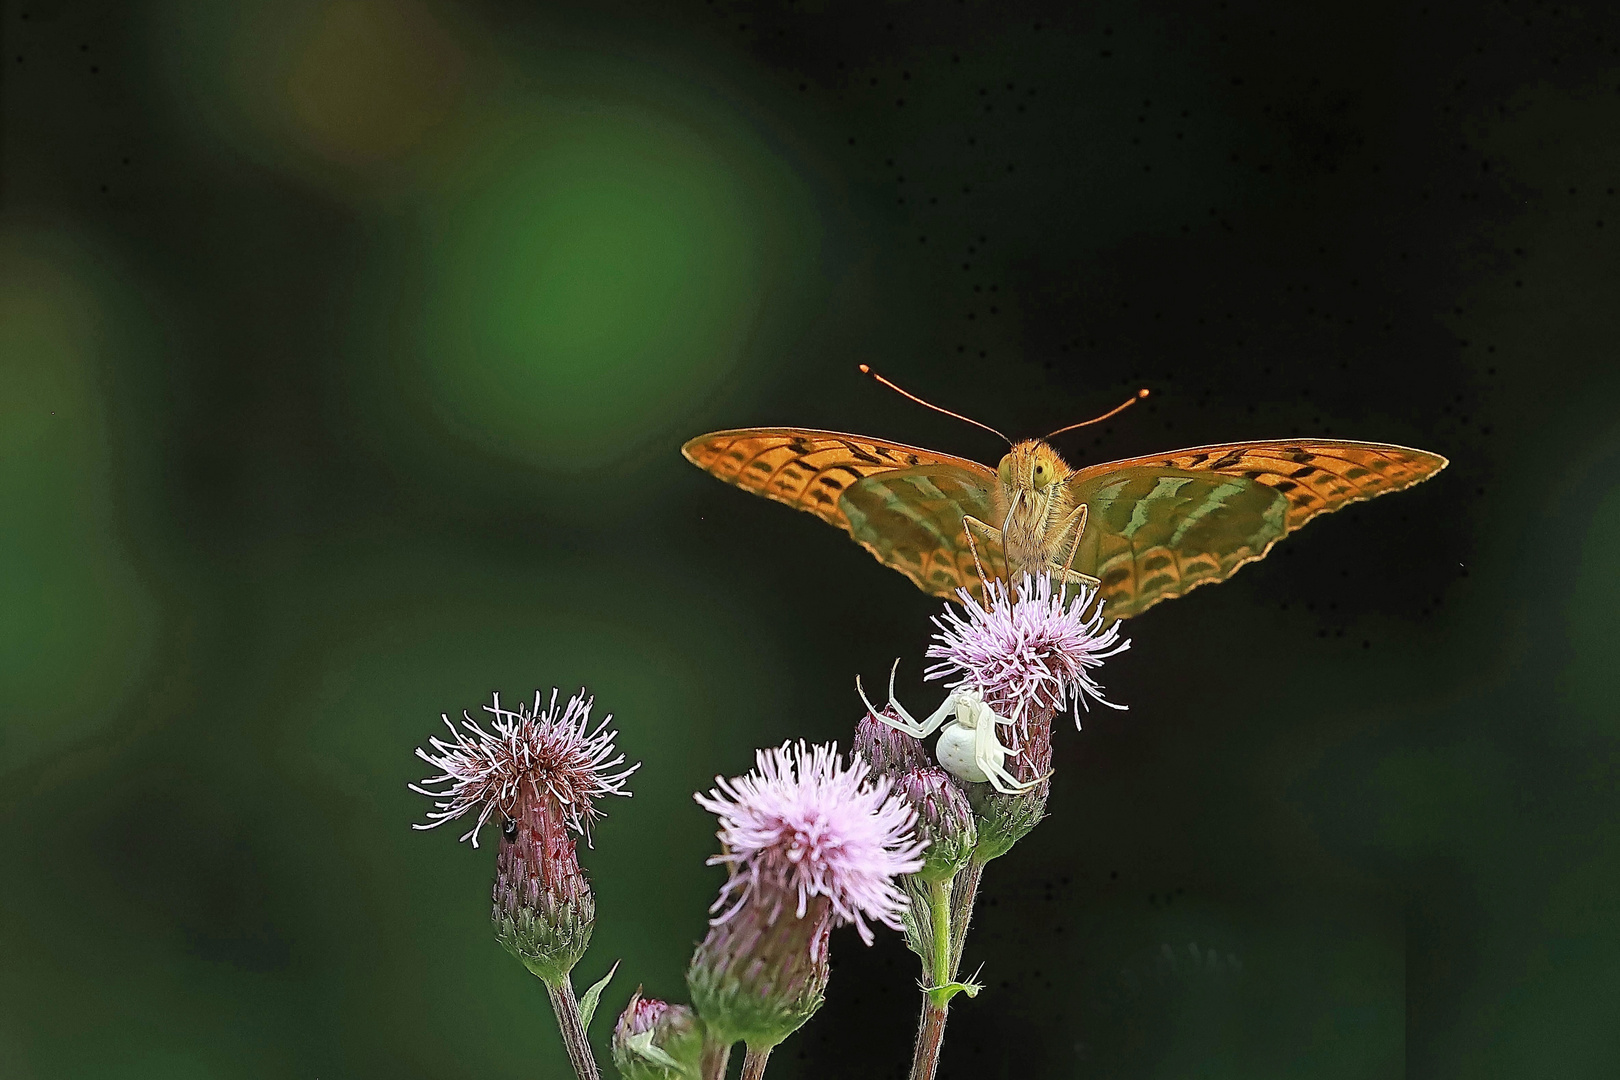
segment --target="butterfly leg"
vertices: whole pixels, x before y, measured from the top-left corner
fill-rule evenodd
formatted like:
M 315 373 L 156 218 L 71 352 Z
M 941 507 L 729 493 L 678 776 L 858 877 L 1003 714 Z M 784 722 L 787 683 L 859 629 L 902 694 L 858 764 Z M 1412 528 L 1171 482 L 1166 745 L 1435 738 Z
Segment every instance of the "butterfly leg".
M 969 534 L 975 531 L 979 532 L 986 540 L 999 544 L 1002 540 L 1003 532 L 991 526 L 987 523 L 971 515 L 964 514 L 962 520 Z
M 1059 568 L 1055 574 L 1062 584 L 1078 584 L 1094 589 L 1100 587 L 1100 579 L 1074 570 L 1070 568 Z
M 963 515 L 964 536 L 967 541 L 977 574 L 981 604 L 989 603 L 984 593 L 985 584 L 989 579 L 979 554 L 975 533 L 976 528 L 994 532 L 987 524 L 969 515 Z
M 929 736 L 954 714 L 956 703 L 956 693 L 950 694 L 934 713 L 922 721 L 916 720 L 896 699 L 894 686 L 899 660 L 897 659 L 891 671 L 889 705 L 901 719 L 892 719 L 876 708 L 866 696 L 858 675 L 856 681 L 858 692 L 872 717 L 888 726 L 919 739 Z
M 1002 546 L 1002 557 L 1003 567 L 1001 576 L 1006 577 L 1007 566 L 1005 549 L 1003 545 L 1004 532 L 970 515 L 962 515 L 965 533 L 974 552 L 976 567 L 978 563 L 977 548 L 974 538 L 975 532 L 990 544 Z M 982 568 L 980 574 L 981 581 L 987 580 Z M 995 571 L 993 565 L 990 570 Z
M 1083 535 L 1089 512 L 1087 504 L 1082 503 L 1060 523 L 1056 536 L 1059 541 L 1072 529 L 1074 533 L 1067 556 L 1063 563 L 1054 566 L 1051 573 L 1065 591 L 1068 584 L 1078 584 L 1093 588 L 1100 587 L 1100 579 L 1073 570 L 1072 564 L 1078 549 L 1079 542 Z

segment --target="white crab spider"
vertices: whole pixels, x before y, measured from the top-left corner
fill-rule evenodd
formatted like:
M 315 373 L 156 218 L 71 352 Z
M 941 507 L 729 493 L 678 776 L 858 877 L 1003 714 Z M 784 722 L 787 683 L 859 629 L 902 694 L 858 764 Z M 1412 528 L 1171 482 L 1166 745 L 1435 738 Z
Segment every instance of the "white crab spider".
M 857 690 L 872 716 L 883 723 L 920 740 L 940 729 L 936 755 L 942 768 L 964 780 L 977 783 L 989 782 L 996 790 L 1005 794 L 1018 794 L 1040 783 L 1045 777 L 1027 782 L 1018 780 L 1003 766 L 1008 750 L 999 742 L 997 724 L 1012 726 L 1013 721 L 997 714 L 986 704 L 978 690 L 965 686 L 954 689 L 930 716 L 919 722 L 898 703 L 893 689 L 899 660 L 891 670 L 889 705 L 902 718 L 897 721 L 881 713 L 867 698 L 857 675 Z

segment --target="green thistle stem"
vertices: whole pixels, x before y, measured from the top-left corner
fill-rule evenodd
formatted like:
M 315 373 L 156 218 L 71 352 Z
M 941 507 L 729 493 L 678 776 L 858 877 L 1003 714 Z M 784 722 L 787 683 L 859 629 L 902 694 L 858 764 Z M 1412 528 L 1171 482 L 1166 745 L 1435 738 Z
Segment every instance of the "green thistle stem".
M 954 967 L 951 962 L 952 935 L 951 906 L 951 885 L 949 881 L 930 884 L 931 919 L 934 939 L 932 980 L 934 988 L 929 991 L 930 1001 L 942 1008 L 948 1003 L 951 993 L 943 988 L 954 979 Z
M 578 1080 L 600 1080 L 600 1073 L 589 1046 L 577 1000 L 574 994 L 569 976 L 565 973 L 557 983 L 546 979 L 547 989 L 570 1060 Z
M 955 965 L 953 955 L 952 880 L 929 884 L 929 919 L 932 931 L 932 955 L 931 988 L 925 991 L 914 1050 L 914 1058 L 909 1080 L 933 1080 L 936 1074 L 948 1012 L 948 1003 L 956 991 L 950 987 L 955 977 Z
M 955 979 L 960 967 L 961 958 L 983 870 L 985 864 L 976 857 L 955 877 L 950 917 L 952 934 L 950 947 L 949 978 Z

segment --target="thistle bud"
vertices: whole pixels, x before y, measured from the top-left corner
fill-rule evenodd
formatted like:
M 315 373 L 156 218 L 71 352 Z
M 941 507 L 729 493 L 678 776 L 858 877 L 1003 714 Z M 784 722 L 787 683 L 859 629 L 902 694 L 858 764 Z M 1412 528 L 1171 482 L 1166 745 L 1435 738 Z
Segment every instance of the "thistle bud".
M 491 714 L 492 733 L 481 728 L 465 712 L 460 728 L 444 717 L 453 740 L 430 739 L 431 751 L 417 749 L 418 756 L 443 771 L 411 789 L 437 799 L 425 830 L 476 811 L 478 820 L 462 838 L 477 846 L 480 828 L 498 814 L 502 824 L 491 917 L 497 941 L 550 986 L 560 986 L 587 947 L 594 924 L 594 898 L 577 858 L 575 835 L 589 838 L 591 823 L 604 813 L 594 804 L 605 795 L 630 795 L 623 783 L 640 765 L 614 771 L 625 759 L 615 753 L 609 715 L 592 729 L 590 722 L 591 701 L 583 691 L 559 709 L 555 689 L 547 706 L 537 692 L 532 708 L 502 709 L 498 694 L 484 711 Z
M 709 933 L 696 951 L 687 975 L 694 1005 L 713 1039 L 728 1045 L 741 1039 L 754 1051 L 768 1051 L 797 1029 L 820 1007 L 828 977 L 828 941 L 833 926 L 852 922 L 869 945 L 872 940 L 868 917 L 900 930 L 907 900 L 894 879 L 919 870 L 924 842 L 913 835 L 916 814 L 881 778 L 870 784 L 868 762 L 856 756 L 846 769 L 833 747 L 800 744 L 757 753 L 757 770 L 741 778 L 717 779 L 718 787 L 696 801 L 719 817 L 723 852 L 708 861 L 729 867 L 730 875 L 714 905 Z
M 968 794 L 977 827 L 976 860 L 983 864 L 1004 854 L 1033 829 L 1044 816 L 1050 785 L 1049 781 L 1043 780 L 1025 791 L 1009 794 L 996 791 L 990 784 L 970 784 Z M 1049 776 L 1052 757 L 1051 734 L 1052 710 L 1036 707 L 1025 718 L 1018 747 L 1004 764 L 1020 783 Z
M 562 821 L 542 799 L 521 799 L 514 815 L 507 818 L 502 828 L 493 893 L 492 923 L 497 941 L 535 975 L 552 985 L 559 985 L 587 950 L 594 926 L 594 896 L 578 861 L 575 842 L 565 831 Z
M 791 896 L 768 896 L 762 889 L 724 921 L 713 925 L 694 953 L 687 977 L 694 1004 L 713 1034 L 723 1043 L 743 1042 L 765 1050 L 778 1044 L 807 1021 L 820 1008 L 829 976 L 828 943 L 832 922 L 830 901 L 825 897 L 811 898 L 801 916 L 795 913 Z
M 908 770 L 897 782 L 896 789 L 918 813 L 918 831 L 929 840 L 929 845 L 924 855 L 924 864 L 916 875 L 927 883 L 949 881 L 971 858 L 978 840 L 972 807 L 959 785 L 942 769 L 935 767 Z
M 878 720 L 868 712 L 858 721 L 853 742 L 853 752 L 867 761 L 874 777 L 888 777 L 892 782 L 911 770 L 929 767 L 931 760 L 924 745 L 921 741 Z M 889 709 L 884 709 L 885 715 L 889 715 Z
M 700 1024 L 690 1008 L 644 997 L 638 987 L 617 1023 L 611 1046 L 612 1059 L 624 1080 L 698 1080 L 703 1039 Z

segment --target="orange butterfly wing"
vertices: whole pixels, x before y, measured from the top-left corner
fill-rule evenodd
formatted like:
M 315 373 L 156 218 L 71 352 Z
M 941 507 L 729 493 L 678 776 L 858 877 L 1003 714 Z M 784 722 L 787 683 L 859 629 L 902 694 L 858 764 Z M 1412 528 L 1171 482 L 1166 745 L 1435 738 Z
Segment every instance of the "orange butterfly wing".
M 997 476 L 992 469 L 970 460 L 906 445 L 843 433 L 784 427 L 735 429 L 698 436 L 681 447 L 686 459 L 723 481 L 817 516 L 842 529 L 881 562 L 905 574 L 926 593 L 949 597 L 959 585 L 977 588 L 978 578 L 961 519 L 965 512 L 986 518 Z M 980 559 L 1000 559 L 1000 552 L 979 544 Z
M 1240 567 L 1264 557 L 1275 542 L 1324 512 L 1404 489 L 1435 475 L 1448 464 L 1445 458 L 1425 451 L 1382 443 L 1305 439 L 1219 444 L 1088 466 L 1069 480 L 1074 497 L 1090 507 L 1086 532 L 1074 567 L 1098 577 L 1109 615 L 1121 618 L 1137 615 L 1161 600 L 1177 597 L 1200 585 L 1227 579 Z

